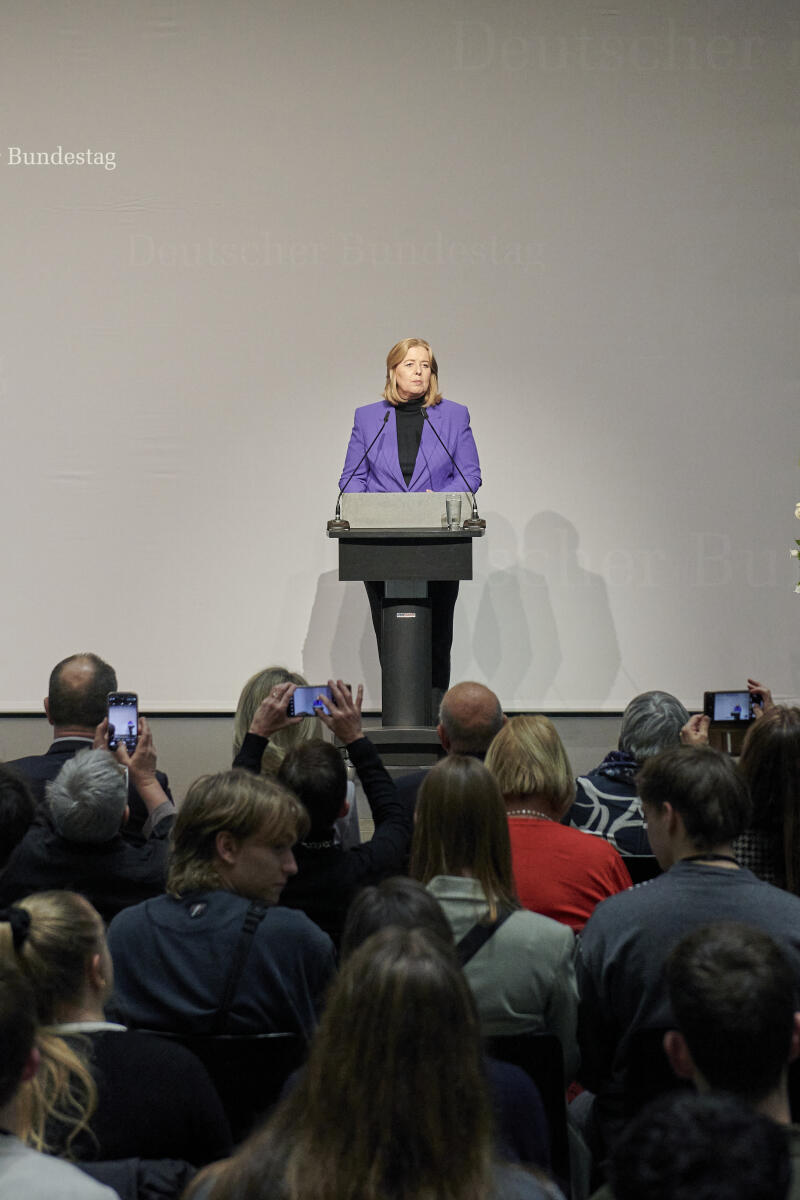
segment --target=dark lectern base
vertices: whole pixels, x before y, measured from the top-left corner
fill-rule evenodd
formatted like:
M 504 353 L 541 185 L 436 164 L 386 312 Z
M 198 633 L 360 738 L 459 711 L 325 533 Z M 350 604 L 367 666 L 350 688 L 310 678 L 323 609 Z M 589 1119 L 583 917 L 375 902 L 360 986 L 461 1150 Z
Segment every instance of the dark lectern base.
M 385 766 L 393 777 L 401 775 L 420 768 L 434 765 L 444 753 L 435 729 L 428 727 L 390 727 L 377 724 L 378 717 L 365 721 L 365 731 L 378 749 Z

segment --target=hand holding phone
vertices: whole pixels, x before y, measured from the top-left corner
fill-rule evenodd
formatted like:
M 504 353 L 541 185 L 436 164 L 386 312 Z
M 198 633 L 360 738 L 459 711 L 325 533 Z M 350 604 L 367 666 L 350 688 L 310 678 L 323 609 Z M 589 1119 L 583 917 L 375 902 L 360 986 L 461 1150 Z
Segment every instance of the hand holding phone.
M 157 757 L 149 725 L 144 717 L 139 717 L 139 734 L 138 743 L 132 755 L 129 754 L 127 745 L 124 739 L 119 742 L 117 748 L 117 757 L 129 770 L 131 775 L 139 788 L 156 777 L 156 769 Z
M 754 702 L 753 709 L 753 714 L 757 719 L 774 706 L 771 690 L 765 685 L 751 678 L 748 678 L 748 690 Z
M 324 709 L 317 710 L 317 716 L 346 746 L 363 736 L 361 709 L 363 698 L 363 685 L 359 683 L 354 701 L 350 687 L 341 680 L 336 681 L 330 680 L 325 691 L 331 694 L 325 698 Z
M 249 726 L 249 732 L 267 738 L 280 729 L 296 724 L 303 718 L 299 716 L 295 717 L 292 712 L 291 701 L 297 686 L 289 681 L 281 684 L 276 684 L 260 703 Z
M 680 732 L 680 740 L 682 745 L 697 746 L 708 745 L 708 733 L 710 722 L 709 717 L 705 714 L 693 714 L 682 728 Z

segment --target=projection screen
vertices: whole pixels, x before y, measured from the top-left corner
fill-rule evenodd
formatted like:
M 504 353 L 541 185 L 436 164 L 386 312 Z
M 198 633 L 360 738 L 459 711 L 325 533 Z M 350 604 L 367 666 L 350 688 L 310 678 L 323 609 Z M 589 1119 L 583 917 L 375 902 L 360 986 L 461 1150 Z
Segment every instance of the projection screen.
M 3 5 L 0 57 L 3 287 L 0 362 L 3 462 L 0 710 L 39 711 L 50 667 L 66 654 L 90 648 L 108 659 L 150 712 L 230 710 L 249 674 L 272 662 L 301 670 L 312 683 L 334 675 L 367 682 L 367 705 L 380 706 L 380 673 L 363 589 L 337 581 L 337 546 L 325 538 L 355 408 L 380 397 L 388 347 L 409 334 L 433 343 L 445 396 L 469 406 L 484 473 L 478 501 L 488 527 L 457 605 L 452 677 L 487 681 L 508 709 L 614 711 L 643 688 L 667 688 L 695 707 L 704 689 L 742 687 L 748 674 L 769 681 L 778 697 L 800 695 L 795 503 L 800 499 L 798 281 L 800 27 L 787 4 L 417 0 L 227 0 L 28 0 Z

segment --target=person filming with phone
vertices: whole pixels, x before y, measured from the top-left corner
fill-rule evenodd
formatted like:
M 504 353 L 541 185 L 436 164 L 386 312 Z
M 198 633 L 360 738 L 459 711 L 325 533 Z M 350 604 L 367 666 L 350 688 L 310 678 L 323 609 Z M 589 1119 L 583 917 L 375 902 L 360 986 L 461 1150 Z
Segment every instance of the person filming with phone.
M 303 911 L 338 944 L 351 898 L 360 886 L 376 883 L 386 876 L 404 872 L 412 831 L 410 813 L 397 796 L 396 788 L 371 741 L 363 732 L 361 713 L 364 686 L 358 685 L 355 700 L 345 682 L 330 680 L 324 689 L 302 688 L 312 703 L 300 706 L 311 711 L 304 717 L 288 715 L 296 710 L 297 685 L 290 682 L 276 685 L 258 708 L 234 764 L 257 773 L 269 735 L 301 720 L 315 720 L 326 726 L 345 747 L 360 779 L 376 828 L 370 841 L 345 849 L 335 836 L 334 821 L 347 813 L 347 773 L 341 753 L 335 746 L 319 737 L 300 742 L 284 757 L 276 777 L 300 799 L 310 818 L 310 829 L 293 849 L 298 873 L 287 881 L 279 903 Z
M 169 834 L 175 818 L 175 807 L 163 789 L 156 775 L 156 752 L 146 718 L 139 718 L 138 745 L 131 756 L 123 739 L 113 754 L 108 748 L 108 720 L 99 724 L 94 747 L 83 748 L 67 759 L 55 779 L 47 783 L 45 807 L 12 854 L 0 880 L 0 905 L 8 905 L 32 892 L 64 888 L 82 893 L 108 922 L 122 909 L 163 892 L 166 879 Z M 128 814 L 128 777 L 133 782 L 149 816 L 143 828 L 144 844 L 133 844 L 121 836 Z
M 80 750 L 93 746 L 97 727 L 107 718 L 110 695 L 117 694 L 117 678 L 115 669 L 94 653 L 85 652 L 71 655 L 63 659 L 53 668 L 49 678 L 48 693 L 44 700 L 44 710 L 53 732 L 52 742 L 45 754 L 31 755 L 5 763 L 27 781 L 38 804 L 44 801 L 46 784 L 57 776 L 62 766 Z M 125 840 L 143 842 L 143 828 L 149 816 L 147 807 L 137 792 L 132 775 L 129 781 L 128 800 L 130 816 L 125 828 Z M 168 798 L 172 800 L 167 777 L 162 771 L 156 771 L 157 779 Z

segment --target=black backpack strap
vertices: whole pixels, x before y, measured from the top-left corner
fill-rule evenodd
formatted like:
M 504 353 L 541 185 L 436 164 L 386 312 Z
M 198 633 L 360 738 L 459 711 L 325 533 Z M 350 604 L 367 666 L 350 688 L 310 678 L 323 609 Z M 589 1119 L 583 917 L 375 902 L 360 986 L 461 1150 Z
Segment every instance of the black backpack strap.
M 510 916 L 513 910 L 501 910 L 494 922 L 477 922 L 456 945 L 456 949 L 462 968 L 473 957 Z
M 251 946 L 254 934 L 267 912 L 267 906 L 253 900 L 248 907 L 235 948 L 232 962 L 221 1003 L 215 1018 L 213 1033 L 218 1034 L 223 1032 L 225 1021 L 233 1001 Z

